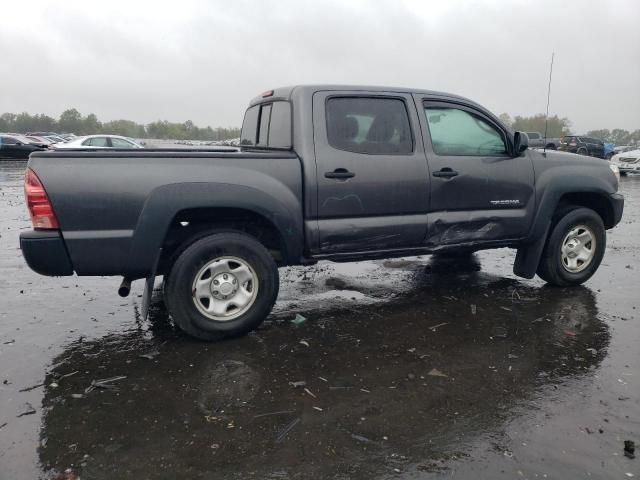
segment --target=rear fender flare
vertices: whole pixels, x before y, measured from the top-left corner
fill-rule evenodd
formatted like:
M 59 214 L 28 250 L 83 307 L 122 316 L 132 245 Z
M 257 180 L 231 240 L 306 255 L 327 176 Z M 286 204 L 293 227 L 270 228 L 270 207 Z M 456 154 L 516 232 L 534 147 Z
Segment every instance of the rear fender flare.
M 303 233 L 302 208 L 293 194 L 286 190 L 279 190 L 282 201 L 258 189 L 246 186 L 221 183 L 194 183 L 166 184 L 153 190 L 145 202 L 135 229 L 127 265 L 131 278 L 141 278 L 148 275 L 156 261 L 171 223 L 180 211 L 197 208 L 233 208 L 247 210 L 262 216 L 271 222 L 279 232 L 284 244 L 283 255 L 286 263 L 296 263 L 302 257 Z

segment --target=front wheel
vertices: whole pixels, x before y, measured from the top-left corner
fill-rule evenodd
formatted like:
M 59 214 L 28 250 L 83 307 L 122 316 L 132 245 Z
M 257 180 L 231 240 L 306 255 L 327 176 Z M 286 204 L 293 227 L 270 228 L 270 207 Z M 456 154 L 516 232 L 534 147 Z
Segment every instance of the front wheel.
M 548 239 L 537 271 L 538 275 L 549 284 L 557 286 L 568 286 L 581 284 L 588 280 L 597 270 L 602 260 L 606 245 L 606 232 L 601 217 L 593 210 L 586 208 L 575 208 L 569 210 L 557 220 Z
M 265 247 L 251 236 L 234 232 L 224 232 L 210 235 L 193 243 L 177 259 L 166 278 L 164 290 L 166 305 L 176 325 L 188 334 L 196 338 L 209 341 L 225 337 L 242 335 L 256 328 L 269 314 L 275 302 L 279 288 L 279 279 L 277 265 Z

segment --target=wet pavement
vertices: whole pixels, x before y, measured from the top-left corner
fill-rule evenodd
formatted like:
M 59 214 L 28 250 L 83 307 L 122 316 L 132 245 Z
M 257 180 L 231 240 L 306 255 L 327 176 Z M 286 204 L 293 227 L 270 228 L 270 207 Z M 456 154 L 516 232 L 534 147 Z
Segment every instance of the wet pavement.
M 274 313 L 259 330 L 243 338 L 208 344 L 187 339 L 171 325 L 158 291 L 147 322 L 139 318 L 141 285 L 135 285 L 130 298 L 117 297 L 118 278 L 44 278 L 28 270 L 16 245 L 19 231 L 30 227 L 22 196 L 23 163 L 0 162 L 0 480 L 43 478 L 121 479 L 226 478 L 294 479 L 569 478 L 640 478 L 640 460 L 624 457 L 624 439 L 640 443 L 640 332 L 639 318 L 640 178 L 624 178 L 621 187 L 627 202 L 623 222 L 609 234 L 609 248 L 599 272 L 583 287 L 567 289 L 548 288 L 539 280 L 520 280 L 510 272 L 515 252 L 499 249 L 456 260 L 425 256 L 397 260 L 339 264 L 324 263 L 307 269 L 283 269 L 281 292 Z M 297 314 L 307 319 L 299 324 L 291 323 Z

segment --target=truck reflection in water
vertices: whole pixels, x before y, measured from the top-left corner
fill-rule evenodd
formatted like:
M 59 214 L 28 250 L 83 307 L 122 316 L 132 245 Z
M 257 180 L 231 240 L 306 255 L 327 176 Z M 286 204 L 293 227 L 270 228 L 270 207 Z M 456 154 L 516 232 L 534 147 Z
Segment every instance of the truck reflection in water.
M 108 336 L 96 341 L 74 342 L 55 361 L 45 383 L 58 382 L 58 388 L 47 387 L 40 454 L 43 469 L 51 475 L 70 467 L 84 479 L 135 478 L 370 478 L 410 466 L 413 470 L 436 471 L 446 467 L 446 460 L 460 456 L 481 435 L 499 433 L 507 420 L 527 408 L 534 408 L 541 391 L 555 385 L 560 390 L 573 380 L 593 375 L 606 353 L 610 333 L 600 318 L 592 292 L 583 286 L 569 289 L 537 287 L 482 273 L 470 258 L 463 262 L 434 259 L 428 264 L 400 262 L 411 283 L 408 289 L 383 302 L 371 304 L 332 302 L 302 312 L 308 320 L 300 325 L 291 324 L 292 312 L 277 313 L 258 331 L 243 338 L 207 344 L 185 338 L 172 327 L 160 302 L 153 306 L 151 327 Z M 306 297 L 313 298 L 313 284 L 294 286 L 302 303 Z M 85 392 L 93 380 L 124 377 Z M 333 281 L 345 290 L 350 285 Z

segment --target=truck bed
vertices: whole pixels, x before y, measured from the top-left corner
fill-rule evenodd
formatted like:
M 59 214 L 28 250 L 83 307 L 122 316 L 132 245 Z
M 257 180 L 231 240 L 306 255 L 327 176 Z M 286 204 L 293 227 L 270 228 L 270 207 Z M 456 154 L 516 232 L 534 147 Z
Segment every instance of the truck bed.
M 162 245 L 156 245 L 180 212 L 191 208 L 206 209 L 208 204 L 219 208 L 226 206 L 240 208 L 244 205 L 260 205 L 266 215 L 299 234 L 297 241 L 302 237 L 302 184 L 300 159 L 292 152 L 242 152 L 237 149 L 206 149 L 82 150 L 63 150 L 33 153 L 28 165 L 43 182 L 54 209 L 74 270 L 81 275 L 114 275 L 145 276 L 152 266 L 155 252 Z

